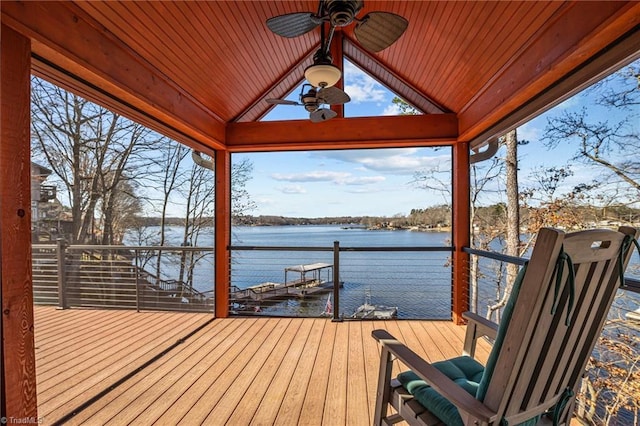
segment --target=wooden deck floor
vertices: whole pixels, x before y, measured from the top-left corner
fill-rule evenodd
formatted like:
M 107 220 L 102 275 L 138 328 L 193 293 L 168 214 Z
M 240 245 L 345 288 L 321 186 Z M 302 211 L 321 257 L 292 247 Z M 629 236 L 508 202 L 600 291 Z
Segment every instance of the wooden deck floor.
M 380 350 L 370 334 L 374 328 L 385 328 L 430 361 L 460 355 L 465 328 L 442 321 L 350 321 L 335 323 L 325 319 L 254 318 L 212 319 L 208 314 L 197 314 L 88 310 L 57 310 L 47 307 L 36 307 L 36 351 L 39 415 L 45 424 L 53 424 L 64 419 L 66 424 L 115 425 L 135 424 L 288 425 L 371 425 Z M 481 359 L 488 355 L 487 345 L 478 352 Z

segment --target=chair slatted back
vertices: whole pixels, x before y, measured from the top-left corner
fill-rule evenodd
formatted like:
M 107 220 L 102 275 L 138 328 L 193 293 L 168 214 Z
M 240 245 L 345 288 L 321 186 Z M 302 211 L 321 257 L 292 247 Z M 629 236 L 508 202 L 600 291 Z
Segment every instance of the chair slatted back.
M 635 228 L 621 228 L 619 232 L 604 230 L 591 230 L 567 234 L 544 227 L 540 232 L 526 272 L 501 351 L 497 358 L 495 373 L 489 383 L 484 403 L 513 425 L 526 420 L 559 402 L 568 388 L 575 392 L 620 283 L 620 251 L 626 233 L 635 237 Z M 574 284 L 569 278 L 570 268 L 560 266 L 557 260 L 564 251 L 573 263 L 575 274 Z M 630 257 L 629 253 L 622 261 L 625 267 Z M 575 285 L 575 297 L 570 293 Z M 561 279 L 556 278 L 560 271 Z

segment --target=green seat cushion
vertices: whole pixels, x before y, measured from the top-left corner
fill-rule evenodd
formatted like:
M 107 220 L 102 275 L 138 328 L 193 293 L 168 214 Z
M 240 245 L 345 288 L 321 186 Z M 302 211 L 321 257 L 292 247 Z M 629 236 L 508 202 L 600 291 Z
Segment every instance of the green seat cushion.
M 399 374 L 397 378 L 402 385 L 419 403 L 436 416 L 447 425 L 464 425 L 456 407 L 413 372 L 408 371 Z M 475 397 L 479 383 L 483 375 L 484 370 L 484 366 L 468 356 L 463 356 L 447 360 L 438 362 L 431 364 L 464 389 L 470 394 Z

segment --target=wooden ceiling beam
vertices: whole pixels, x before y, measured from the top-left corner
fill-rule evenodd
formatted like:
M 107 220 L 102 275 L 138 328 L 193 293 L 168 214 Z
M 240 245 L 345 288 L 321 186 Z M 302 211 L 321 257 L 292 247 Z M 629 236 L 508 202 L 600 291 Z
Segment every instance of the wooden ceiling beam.
M 123 44 L 106 29 L 96 23 L 80 9 L 71 3 L 55 2 L 1 2 L 2 22 L 33 40 L 32 51 L 41 58 L 65 71 L 68 76 L 73 76 L 80 82 L 91 82 L 94 88 L 111 95 L 111 100 L 120 99 L 124 106 L 118 112 L 129 117 L 132 107 L 156 120 L 159 126 L 166 125 L 175 133 L 181 133 L 211 148 L 224 148 L 224 123 L 214 114 Z M 101 104 L 99 95 L 94 101 Z
M 456 143 L 458 124 L 455 114 L 432 114 L 428 115 L 342 118 L 337 118 L 321 123 L 313 123 L 307 120 L 228 123 L 226 137 L 228 150 L 232 152 L 335 149 L 364 148 L 381 148 L 385 147 L 450 145 Z
M 508 120 L 516 110 L 522 118 L 517 124 L 529 119 L 556 104 L 556 100 L 571 93 L 595 76 L 603 77 L 602 72 L 610 69 L 610 64 L 586 65 L 588 72 L 582 71 L 582 79 L 570 79 L 571 75 L 589 60 L 610 48 L 622 37 L 630 37 L 636 41 L 626 41 L 639 47 L 638 23 L 640 19 L 640 2 L 578 2 L 570 4 L 547 25 L 507 64 L 494 77 L 458 114 L 461 140 L 473 141 L 474 147 L 492 137 L 499 136 L 514 126 L 514 119 Z M 534 102 L 542 93 L 546 103 Z M 555 84 L 563 80 L 571 82 L 571 86 L 567 83 Z

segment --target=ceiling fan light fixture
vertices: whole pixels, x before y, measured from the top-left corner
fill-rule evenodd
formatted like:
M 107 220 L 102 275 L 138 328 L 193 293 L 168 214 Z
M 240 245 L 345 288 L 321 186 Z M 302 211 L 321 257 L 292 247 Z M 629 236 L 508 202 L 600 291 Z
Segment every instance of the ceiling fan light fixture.
M 339 68 L 331 64 L 314 64 L 305 69 L 304 75 L 307 81 L 314 87 L 333 87 L 340 79 L 342 74 Z

